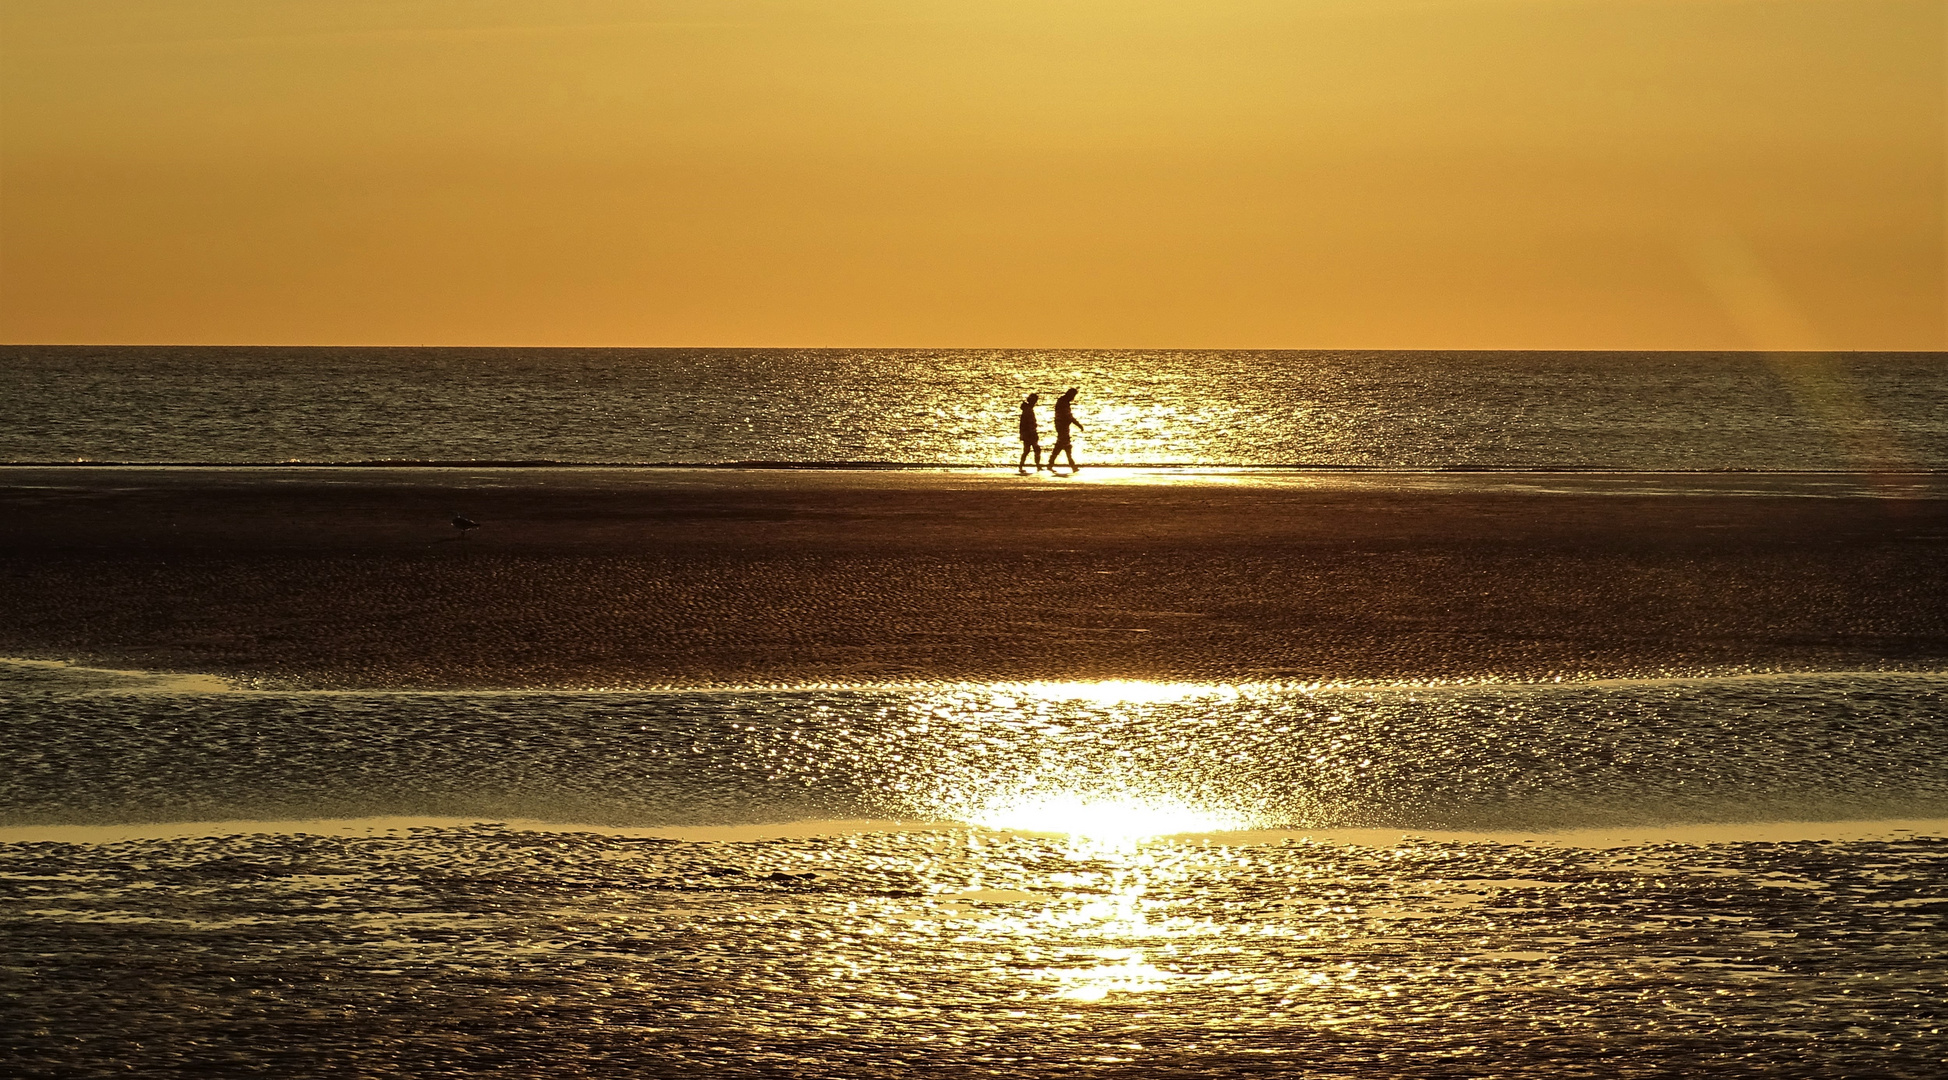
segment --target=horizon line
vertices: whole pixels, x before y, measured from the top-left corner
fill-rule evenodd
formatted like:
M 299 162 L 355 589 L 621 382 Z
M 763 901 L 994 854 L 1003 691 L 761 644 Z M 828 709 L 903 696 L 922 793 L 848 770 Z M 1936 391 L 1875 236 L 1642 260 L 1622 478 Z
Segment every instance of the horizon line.
M 1837 348 L 1805 349 L 1630 347 L 1573 348 L 1563 347 L 1222 346 L 1086 346 L 846 345 L 573 345 L 230 343 L 158 342 L 0 342 L 0 350 L 31 349 L 164 349 L 409 350 L 678 352 L 682 351 L 757 352 L 767 351 L 924 353 L 939 352 L 1190 353 L 1407 353 L 1693 355 L 1810 356 L 1857 355 L 1948 355 L 1948 346 L 1925 348 Z

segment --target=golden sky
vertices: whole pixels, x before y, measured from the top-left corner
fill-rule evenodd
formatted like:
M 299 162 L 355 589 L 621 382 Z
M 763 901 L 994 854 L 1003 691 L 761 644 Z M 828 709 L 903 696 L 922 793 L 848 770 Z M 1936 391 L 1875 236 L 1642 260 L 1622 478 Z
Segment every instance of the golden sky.
M 1930 0 L 0 0 L 0 340 L 14 342 L 606 345 L 1390 348 L 1944 348 L 1944 3 Z

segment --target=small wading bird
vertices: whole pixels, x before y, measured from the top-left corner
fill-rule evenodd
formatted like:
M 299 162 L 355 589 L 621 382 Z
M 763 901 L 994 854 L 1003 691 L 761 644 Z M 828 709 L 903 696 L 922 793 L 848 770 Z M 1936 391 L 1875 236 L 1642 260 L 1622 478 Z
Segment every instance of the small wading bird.
M 478 523 L 454 510 L 451 519 L 451 524 L 456 528 L 461 539 L 465 539 L 469 531 L 479 527 Z

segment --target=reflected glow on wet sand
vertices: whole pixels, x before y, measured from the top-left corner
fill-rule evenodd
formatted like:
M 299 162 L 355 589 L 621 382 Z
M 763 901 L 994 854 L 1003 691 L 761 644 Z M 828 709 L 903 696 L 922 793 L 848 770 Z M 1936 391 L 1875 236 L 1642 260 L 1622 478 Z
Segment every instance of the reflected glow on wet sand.
M 382 828 L 370 821 L 324 830 L 0 845 L 0 929 L 8 955 L 42 957 L 21 1008 L 33 1023 L 0 1035 L 0 1049 L 19 1062 L 107 1069 L 139 1052 L 212 1065 L 211 1030 L 225 1059 L 291 1065 L 289 1054 L 349 1071 L 453 1075 L 493 1068 L 508 1054 L 568 1063 L 564 1075 L 609 1076 L 697 1069 L 732 1075 L 890 1076 L 926 1066 L 974 1076 L 1227 1075 L 1265 1063 L 1348 1076 L 1550 1075 L 1575 1066 L 1645 1076 L 1676 1055 L 1693 1067 L 1762 1066 L 1774 1075 L 1920 1075 L 1947 1050 L 1931 1000 L 1939 984 L 1947 842 L 1890 822 L 1851 827 L 1887 839 L 1661 843 L 1609 847 L 1394 837 L 1384 845 L 1247 835 L 1137 841 L 940 826 L 748 827 L 747 839 L 668 839 L 643 832 L 439 825 Z
M 1922 674 L 1654 680 L 1570 686 L 1297 687 L 1132 683 L 995 684 L 648 694 L 197 694 L 119 674 L 24 669 L 15 677 L 4 798 L 17 823 L 0 831 L 0 956 L 34 974 L 13 1005 L 26 1022 L 0 1030 L 0 1056 L 31 1071 L 97 1073 L 160 1060 L 178 1072 L 458 1076 L 546 1063 L 559 1076 L 1232 1076 L 1255 1070 L 1366 1077 L 1533 1076 L 1754 1072 L 1775 1076 L 1930 1075 L 1948 1053 L 1935 1003 L 1948 949 L 1948 818 L 1941 817 L 1942 677 Z M 1775 805 L 1908 809 L 1849 821 L 1777 822 L 1760 812 Z M 164 824 L 180 806 L 241 808 L 234 820 Z M 287 805 L 370 807 L 396 816 L 267 813 Z

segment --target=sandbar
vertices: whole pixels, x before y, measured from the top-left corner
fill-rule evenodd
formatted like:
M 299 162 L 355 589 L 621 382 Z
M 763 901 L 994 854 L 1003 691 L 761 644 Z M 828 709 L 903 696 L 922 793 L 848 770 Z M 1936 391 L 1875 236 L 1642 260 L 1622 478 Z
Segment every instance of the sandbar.
M 1534 680 L 1805 670 L 1937 670 L 1948 666 L 1948 475 L 1851 477 L 1822 474 L 1432 474 L 1083 471 L 1077 478 L 1019 477 L 1005 471 L 554 468 L 101 468 L 0 467 L 0 655 L 222 676 L 243 685 L 319 689 L 641 688 L 1115 679 L 1302 682 Z M 463 537 L 448 521 L 457 510 L 481 524 Z

